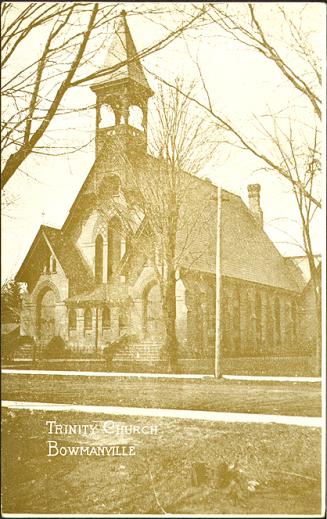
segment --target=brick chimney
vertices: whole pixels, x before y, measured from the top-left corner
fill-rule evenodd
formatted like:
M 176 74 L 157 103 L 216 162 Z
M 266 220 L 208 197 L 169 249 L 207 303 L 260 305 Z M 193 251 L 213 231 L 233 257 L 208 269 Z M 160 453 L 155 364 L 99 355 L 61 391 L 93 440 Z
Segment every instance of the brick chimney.
M 263 212 L 260 205 L 260 192 L 261 188 L 260 184 L 251 184 L 249 185 L 248 186 L 248 196 L 249 206 L 250 210 L 257 221 L 261 228 L 263 228 Z

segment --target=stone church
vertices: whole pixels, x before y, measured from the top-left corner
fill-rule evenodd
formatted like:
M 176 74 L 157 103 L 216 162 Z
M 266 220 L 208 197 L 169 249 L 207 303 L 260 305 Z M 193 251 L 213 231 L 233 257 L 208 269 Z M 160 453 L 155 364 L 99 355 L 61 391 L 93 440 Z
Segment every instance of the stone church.
M 21 335 L 33 335 L 41 352 L 54 336 L 61 336 L 75 355 L 101 357 L 102 348 L 125 333 L 132 339 L 116 354 L 115 361 L 126 369 L 138 371 L 140 364 L 161 368 L 165 362 L 161 348 L 164 342 L 163 312 L 159 286 L 154 267 L 146 253 L 146 241 L 152 238 L 145 232 L 148 223 L 146 216 L 133 208 L 133 197 L 137 196 L 133 179 L 138 178 L 146 182 L 145 169 L 154 173 L 160 168 L 160 160 L 149 155 L 147 149 L 147 123 L 148 101 L 153 94 L 139 60 L 133 58 L 137 52 L 124 13 L 120 19 L 101 73 L 91 86 L 96 100 L 96 142 L 95 161 L 71 208 L 62 229 L 41 226 L 16 276 L 16 280 L 27 284 L 21 319 Z M 208 181 L 183 173 L 189 187 L 181 213 L 182 224 L 176 238 L 179 258 L 176 287 L 176 328 L 179 345 L 178 354 L 181 368 L 188 372 L 212 372 L 215 352 L 216 294 L 216 260 L 218 239 L 221 287 L 220 310 L 222 356 L 229 357 L 282 356 L 296 355 L 301 347 L 301 303 L 306 284 L 297 265 L 282 256 L 263 230 L 263 216 L 260 204 L 260 185 L 248 185 L 248 204 L 231 192 L 221 190 L 219 236 L 217 230 L 217 187 Z M 108 74 L 107 69 L 123 61 L 125 65 Z M 129 226 L 123 221 L 128 212 Z

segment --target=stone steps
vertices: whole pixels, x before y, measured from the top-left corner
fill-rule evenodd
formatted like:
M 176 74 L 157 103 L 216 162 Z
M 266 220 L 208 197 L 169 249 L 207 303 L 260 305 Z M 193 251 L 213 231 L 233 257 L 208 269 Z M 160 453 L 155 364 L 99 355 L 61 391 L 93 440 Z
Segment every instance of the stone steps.
M 126 361 L 149 362 L 155 362 L 160 361 L 160 354 L 161 344 L 152 342 L 142 342 L 140 343 L 136 343 L 130 344 L 125 347 L 119 352 L 114 356 L 114 361 L 122 362 Z
M 15 352 L 15 360 L 31 360 L 33 357 L 33 346 L 29 344 L 23 344 L 18 346 Z

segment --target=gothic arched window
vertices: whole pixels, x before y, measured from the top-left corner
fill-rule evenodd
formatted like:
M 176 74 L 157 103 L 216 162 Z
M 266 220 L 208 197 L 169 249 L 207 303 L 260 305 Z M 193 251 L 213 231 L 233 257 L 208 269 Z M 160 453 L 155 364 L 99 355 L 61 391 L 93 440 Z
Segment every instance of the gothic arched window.
M 236 287 L 233 292 L 233 322 L 232 326 L 233 332 L 233 346 L 235 353 L 239 353 L 241 345 L 240 342 L 241 337 L 240 328 L 240 290 Z
M 279 299 L 280 298 L 276 297 L 274 303 L 274 310 L 275 328 L 276 340 L 279 344 L 281 336 L 281 331 L 280 312 L 280 304 Z
M 103 329 L 107 329 L 110 328 L 111 320 L 111 315 L 110 310 L 108 306 L 106 306 L 103 308 L 102 317 L 102 327 Z
M 69 330 L 76 330 L 77 326 L 77 319 L 76 310 L 72 309 L 69 311 L 68 318 L 68 324 Z
M 292 333 L 293 341 L 295 342 L 297 338 L 297 304 L 295 300 L 292 301 L 291 309 L 291 313 L 292 329 Z
M 92 329 L 92 312 L 90 308 L 86 308 L 84 312 L 84 330 L 88 330 Z
M 51 269 L 52 273 L 56 273 L 57 271 L 57 267 L 56 260 L 53 256 L 52 259 L 52 267 Z
M 103 239 L 101 235 L 96 236 L 95 247 L 95 275 L 96 283 L 102 283 L 103 281 Z
M 259 292 L 260 291 L 256 291 L 255 298 L 255 306 L 256 326 L 256 342 L 258 347 L 260 348 L 262 344 L 262 305 L 261 296 Z

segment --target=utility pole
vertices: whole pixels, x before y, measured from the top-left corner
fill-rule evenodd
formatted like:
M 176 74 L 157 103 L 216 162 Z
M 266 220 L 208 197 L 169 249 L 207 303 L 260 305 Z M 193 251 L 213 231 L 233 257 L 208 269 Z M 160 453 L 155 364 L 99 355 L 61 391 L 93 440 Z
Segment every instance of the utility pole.
M 215 377 L 220 379 L 222 375 L 221 370 L 221 220 L 222 198 L 222 190 L 219 185 L 217 188 L 217 212 L 216 235 L 216 310 L 215 333 Z

